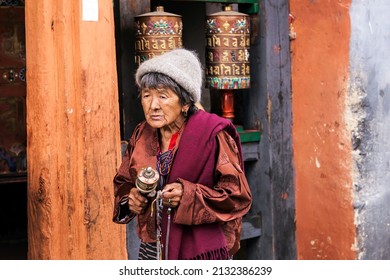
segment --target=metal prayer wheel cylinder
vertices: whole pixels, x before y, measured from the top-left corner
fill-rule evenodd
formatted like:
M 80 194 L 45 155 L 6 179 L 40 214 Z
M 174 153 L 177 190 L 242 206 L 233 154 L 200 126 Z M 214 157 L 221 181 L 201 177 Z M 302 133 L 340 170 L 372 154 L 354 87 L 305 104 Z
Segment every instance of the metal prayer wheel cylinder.
M 245 89 L 250 87 L 250 63 L 249 59 L 250 37 L 250 23 L 249 16 L 232 10 L 230 6 L 225 6 L 223 11 L 206 16 L 206 86 L 210 88 L 221 89 Z
M 138 190 L 143 194 L 149 194 L 152 196 L 156 195 L 155 194 L 155 190 L 157 186 L 159 178 L 159 173 L 151 167 L 146 167 L 148 168 L 142 168 L 138 174 L 137 177 L 136 182 L 135 184 Z
M 135 17 L 136 32 L 135 45 L 135 63 L 138 65 L 147 60 L 171 50 L 182 47 L 182 16 L 165 12 L 163 6 L 158 6 L 155 12 L 146 13 Z

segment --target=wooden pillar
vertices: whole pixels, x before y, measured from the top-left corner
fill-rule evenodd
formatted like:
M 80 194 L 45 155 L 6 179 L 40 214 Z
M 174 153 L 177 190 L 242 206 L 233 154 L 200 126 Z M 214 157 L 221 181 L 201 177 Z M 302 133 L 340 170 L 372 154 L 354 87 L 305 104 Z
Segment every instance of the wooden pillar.
M 113 189 L 112 180 L 121 161 L 116 64 L 114 34 L 113 5 L 112 0 L 98 0 L 98 21 L 83 21 L 82 1 L 59 0 L 55 1 L 36 0 L 26 2 L 26 47 L 27 75 L 28 189 L 28 259 L 126 259 L 125 227 L 112 223 Z
M 274 1 L 259 1 L 259 13 L 251 17 L 251 86 L 249 94 L 243 95 L 244 103 L 243 107 L 250 113 L 245 114 L 246 122 L 243 127 L 261 130 L 261 140 L 259 144 L 259 154 L 260 160 L 254 161 L 246 171 L 250 186 L 254 186 L 252 193 L 254 201 L 251 210 L 253 217 L 261 220 L 261 237 L 247 241 L 248 259 L 296 259 L 295 232 L 295 195 L 292 132 L 292 103 L 290 78 L 290 44 L 288 36 L 288 21 L 289 9 L 288 0 L 278 0 Z

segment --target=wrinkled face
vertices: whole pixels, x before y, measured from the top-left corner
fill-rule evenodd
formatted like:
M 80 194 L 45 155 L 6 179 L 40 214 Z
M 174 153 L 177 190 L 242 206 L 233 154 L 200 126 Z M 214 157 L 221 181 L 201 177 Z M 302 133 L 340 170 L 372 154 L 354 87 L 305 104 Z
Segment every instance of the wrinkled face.
M 178 122 L 182 121 L 183 116 L 181 115 L 183 105 L 182 107 L 179 97 L 169 88 L 162 88 L 156 89 L 144 88 L 141 92 L 141 101 L 145 117 L 148 124 L 154 128 L 162 128 L 166 126 L 170 126 Z

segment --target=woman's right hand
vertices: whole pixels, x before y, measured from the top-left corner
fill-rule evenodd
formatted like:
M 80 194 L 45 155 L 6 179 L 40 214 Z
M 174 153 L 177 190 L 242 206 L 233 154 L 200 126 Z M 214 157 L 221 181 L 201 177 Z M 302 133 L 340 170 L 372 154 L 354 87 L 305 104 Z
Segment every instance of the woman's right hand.
M 144 211 L 146 207 L 148 202 L 147 198 L 146 198 L 141 194 L 137 188 L 132 188 L 130 191 L 128 203 L 130 211 L 131 211 L 136 214 L 142 214 Z

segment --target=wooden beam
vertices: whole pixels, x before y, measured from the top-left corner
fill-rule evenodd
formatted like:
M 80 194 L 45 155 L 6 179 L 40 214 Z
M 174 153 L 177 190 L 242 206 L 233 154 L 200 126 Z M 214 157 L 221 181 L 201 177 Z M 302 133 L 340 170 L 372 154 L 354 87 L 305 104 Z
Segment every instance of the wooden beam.
M 296 259 L 295 232 L 295 197 L 294 174 L 292 142 L 292 105 L 290 75 L 290 50 L 288 17 L 289 13 L 288 0 L 278 0 L 276 1 L 260 1 L 260 10 L 258 15 L 251 15 L 252 38 L 251 47 L 251 85 L 250 94 L 244 95 L 244 106 L 250 114 L 246 114 L 246 120 L 244 127 L 252 129 L 260 129 L 262 133 L 259 146 L 260 160 L 253 163 L 250 169 L 246 169 L 249 182 L 253 191 L 254 202 L 250 214 L 257 215 L 261 220 L 261 238 L 248 241 L 248 259 Z
M 125 227 L 111 223 L 113 191 L 112 180 L 121 161 L 120 144 L 119 119 L 114 31 L 113 6 L 111 0 L 98 0 L 98 21 L 84 21 L 81 2 L 61 0 L 55 1 L 36 0 L 26 2 L 26 44 L 27 70 L 27 124 L 28 148 L 28 259 L 126 259 Z

